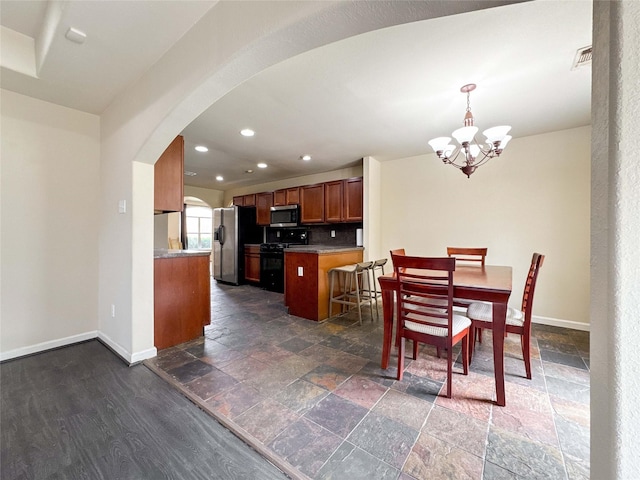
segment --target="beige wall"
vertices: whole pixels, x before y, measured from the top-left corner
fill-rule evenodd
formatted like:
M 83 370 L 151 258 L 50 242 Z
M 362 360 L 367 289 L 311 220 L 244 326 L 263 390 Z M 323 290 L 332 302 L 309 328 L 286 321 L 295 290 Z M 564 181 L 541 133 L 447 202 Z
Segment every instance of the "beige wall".
M 513 293 L 510 304 L 519 308 L 524 283 L 532 253 L 536 251 L 546 255 L 537 288 L 534 311 L 538 321 L 583 329 L 589 322 L 590 210 L 590 126 L 536 136 L 514 139 L 501 158 L 493 159 L 474 173 L 470 179 L 453 167 L 444 165 L 432 154 L 381 163 L 380 252 L 370 252 L 376 256 L 387 256 L 390 249 L 405 248 L 409 254 L 426 255 L 443 255 L 447 246 L 487 246 L 489 264 L 513 265 Z
M 0 359 L 6 359 L 96 336 L 98 328 L 98 220 L 100 133 L 99 117 L 10 92 L 1 89 L 2 111 L 0 215 L 1 221 L 0 264 L 1 270 Z
M 195 197 L 203 201 L 208 204 L 211 208 L 215 208 L 224 206 L 224 200 L 225 192 L 220 190 L 211 189 L 196 187 L 185 185 L 184 188 L 184 196 L 190 196 Z

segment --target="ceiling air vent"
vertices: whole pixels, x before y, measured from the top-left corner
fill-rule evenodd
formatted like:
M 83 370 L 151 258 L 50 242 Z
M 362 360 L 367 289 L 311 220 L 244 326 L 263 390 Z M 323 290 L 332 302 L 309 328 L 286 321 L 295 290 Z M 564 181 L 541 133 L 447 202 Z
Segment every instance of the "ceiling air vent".
M 587 46 L 577 50 L 571 70 L 574 70 L 578 68 L 583 66 L 590 65 L 592 61 L 592 46 Z

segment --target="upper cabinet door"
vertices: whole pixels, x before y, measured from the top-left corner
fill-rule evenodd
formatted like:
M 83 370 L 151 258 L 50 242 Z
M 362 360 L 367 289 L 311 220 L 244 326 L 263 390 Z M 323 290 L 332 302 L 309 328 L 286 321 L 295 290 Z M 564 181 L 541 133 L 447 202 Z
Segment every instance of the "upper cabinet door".
M 183 187 L 184 157 L 184 138 L 179 134 L 163 153 L 154 166 L 154 210 L 157 212 L 179 212 L 183 211 L 184 200 Z
M 256 194 L 256 216 L 258 225 L 270 225 L 270 208 L 273 203 L 273 194 L 270 192 L 265 192 Z
M 243 196 L 243 205 L 246 206 L 255 206 L 256 204 L 256 194 L 247 194 Z
M 325 221 L 324 216 L 324 208 L 325 204 L 324 199 L 324 184 L 317 184 L 301 187 L 300 190 L 301 219 L 301 223 L 322 223 Z
M 343 222 L 343 180 L 325 182 L 325 222 Z
M 300 204 L 300 187 L 292 187 L 286 189 L 286 204 L 289 205 L 296 205 Z
M 287 205 L 287 197 L 285 188 L 280 190 L 276 190 L 273 194 L 273 202 L 274 206 L 283 206 Z
M 363 179 L 361 177 L 344 180 L 344 205 L 343 216 L 345 222 L 359 222 L 363 221 Z

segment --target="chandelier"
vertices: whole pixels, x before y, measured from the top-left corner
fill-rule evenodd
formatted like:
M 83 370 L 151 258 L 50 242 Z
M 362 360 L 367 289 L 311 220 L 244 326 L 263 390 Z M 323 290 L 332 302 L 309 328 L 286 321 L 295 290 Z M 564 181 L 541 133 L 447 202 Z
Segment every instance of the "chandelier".
M 484 145 L 479 144 L 475 138 L 478 128 L 474 126 L 474 119 L 470 107 L 470 92 L 476 88 L 475 83 L 462 86 L 460 91 L 467 94 L 467 106 L 464 121 L 464 126 L 452 132 L 453 136 L 461 146 L 457 147 L 450 143 L 451 137 L 440 137 L 432 139 L 428 142 L 443 163 L 451 165 L 459 169 L 469 177 L 479 167 L 492 158 L 500 155 L 512 137 L 507 134 L 511 128 L 510 126 L 498 126 L 487 129 L 482 133 L 486 138 Z M 463 157 L 457 162 L 460 156 Z

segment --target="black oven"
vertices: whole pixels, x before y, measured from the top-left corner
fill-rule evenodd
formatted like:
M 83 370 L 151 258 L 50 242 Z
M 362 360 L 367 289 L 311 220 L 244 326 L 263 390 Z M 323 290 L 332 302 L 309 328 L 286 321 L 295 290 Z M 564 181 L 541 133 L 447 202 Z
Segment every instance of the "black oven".
M 279 241 L 272 243 L 264 243 L 260 245 L 260 286 L 267 290 L 282 293 L 284 293 L 285 275 L 284 249 L 294 245 L 308 245 L 309 233 L 307 229 L 282 229 L 272 233 L 277 236 Z
M 284 293 L 284 252 L 285 244 L 273 243 L 268 243 L 260 245 L 260 286 L 267 290 L 282 293 Z

